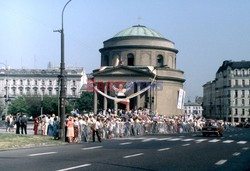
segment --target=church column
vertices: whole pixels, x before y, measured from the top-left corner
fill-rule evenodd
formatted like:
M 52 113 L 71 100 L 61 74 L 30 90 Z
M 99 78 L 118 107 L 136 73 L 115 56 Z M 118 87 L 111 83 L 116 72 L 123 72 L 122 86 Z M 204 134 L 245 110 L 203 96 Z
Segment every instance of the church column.
M 94 114 L 97 114 L 97 91 L 95 89 L 93 92 L 94 94 L 94 98 L 93 96 L 94 100 Z
M 114 112 L 115 110 L 117 114 L 117 112 L 118 106 L 116 101 L 114 101 Z
M 147 90 L 148 106 L 149 105 L 148 107 L 152 113 L 153 110 L 152 109 L 151 96 L 151 88 Z
M 136 107 L 137 109 L 140 108 L 140 93 L 137 97 L 136 95 Z M 138 87 L 136 86 L 138 86 L 137 83 L 134 83 L 134 87 L 135 85 L 137 88 L 136 92 L 138 92 Z
M 126 106 L 126 110 L 129 111 L 130 109 L 130 103 L 127 103 Z
M 108 98 L 104 97 L 104 106 L 103 104 L 104 107 L 105 112 L 107 109 L 107 99 Z M 104 92 L 107 96 L 107 83 L 104 83 Z

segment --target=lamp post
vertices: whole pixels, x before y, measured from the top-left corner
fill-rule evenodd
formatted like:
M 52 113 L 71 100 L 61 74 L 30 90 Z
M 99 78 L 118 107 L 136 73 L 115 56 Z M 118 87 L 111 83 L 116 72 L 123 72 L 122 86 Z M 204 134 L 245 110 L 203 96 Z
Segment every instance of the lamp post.
M 60 89 L 59 104 L 60 108 L 59 106 L 60 112 L 59 110 L 60 116 L 60 137 L 62 141 L 65 141 L 65 127 L 64 123 L 65 119 L 65 100 L 66 96 L 65 87 L 65 70 L 64 53 L 64 34 L 63 21 L 64 11 L 66 7 L 71 1 L 72 0 L 69 0 L 64 6 L 62 12 L 62 19 L 61 23 L 62 25 L 61 30 L 56 30 L 53 32 L 59 32 L 61 35 L 61 55 L 60 72 L 59 78 L 60 84 Z
M 5 70 L 6 74 L 5 72 L 6 76 L 6 93 L 4 97 L 5 97 L 6 111 L 6 117 L 8 114 L 8 105 L 9 97 L 8 86 L 9 82 L 7 81 L 9 80 L 8 75 L 8 68 L 6 64 L 2 63 L 0 63 L 1 64 L 5 66 Z

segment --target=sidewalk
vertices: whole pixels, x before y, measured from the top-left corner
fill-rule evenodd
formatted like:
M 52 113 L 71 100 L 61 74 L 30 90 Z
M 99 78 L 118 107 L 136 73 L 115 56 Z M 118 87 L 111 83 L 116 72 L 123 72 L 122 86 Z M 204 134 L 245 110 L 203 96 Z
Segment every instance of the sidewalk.
M 0 121 L 0 133 L 4 133 L 15 134 L 15 130 L 14 128 L 14 132 L 6 132 L 6 128 L 4 122 L 5 121 Z M 28 122 L 27 129 L 27 134 L 31 134 L 30 135 L 34 134 L 33 127 L 33 122 Z M 21 127 L 20 129 L 20 134 L 21 132 Z

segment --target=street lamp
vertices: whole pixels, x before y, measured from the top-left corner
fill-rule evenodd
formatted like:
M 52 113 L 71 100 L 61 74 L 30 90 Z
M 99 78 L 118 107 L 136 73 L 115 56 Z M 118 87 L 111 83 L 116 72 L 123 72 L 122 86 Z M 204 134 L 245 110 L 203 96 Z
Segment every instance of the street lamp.
M 59 106 L 60 112 L 59 110 L 60 116 L 60 137 L 62 141 L 65 141 L 65 127 L 64 123 L 65 119 L 65 100 L 66 96 L 65 87 L 65 70 L 64 53 L 64 34 L 63 21 L 64 11 L 66 7 L 71 1 L 72 0 L 69 0 L 65 5 L 63 8 L 62 13 L 62 26 L 61 30 L 56 30 L 53 32 L 59 32 L 61 35 L 61 55 L 60 72 L 59 78 L 60 84 L 60 89 L 59 104 L 60 108 Z
M 6 74 L 5 72 L 6 76 L 6 93 L 4 97 L 5 97 L 6 111 L 6 117 L 8 114 L 8 103 L 9 99 L 8 84 L 9 84 L 8 79 L 9 81 L 8 74 L 8 66 L 4 63 L 0 63 L 1 64 L 5 66 L 5 70 Z

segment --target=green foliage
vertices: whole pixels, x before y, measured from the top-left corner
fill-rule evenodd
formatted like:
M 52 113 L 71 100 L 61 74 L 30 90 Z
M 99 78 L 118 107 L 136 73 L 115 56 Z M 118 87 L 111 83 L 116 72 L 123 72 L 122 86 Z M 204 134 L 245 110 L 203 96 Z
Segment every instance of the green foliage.
M 57 114 L 58 112 L 58 97 L 56 96 L 44 96 L 42 104 L 43 106 L 43 113 L 46 114 Z
M 50 114 L 50 115 L 54 114 L 58 115 L 58 103 L 59 101 L 58 96 L 43 96 L 43 98 L 40 97 L 42 96 L 21 96 L 11 101 L 11 103 L 9 106 L 9 111 L 13 114 L 19 113 L 21 112 L 33 117 L 34 118 L 40 115 L 41 113 L 41 107 L 43 107 L 43 114 Z M 66 102 L 66 113 L 70 113 L 72 110 L 77 108 L 81 111 L 86 111 L 88 112 L 93 110 L 93 94 L 90 92 L 86 92 L 82 94 L 80 99 L 74 100 L 67 99 Z
M 30 114 L 29 108 L 30 108 L 25 98 L 26 97 L 21 96 L 12 101 L 9 107 L 9 112 L 13 114 L 19 113 L 19 112 L 23 113 Z
M 93 92 L 83 92 L 80 97 L 81 98 L 77 100 L 76 103 L 76 108 L 79 109 L 80 112 L 86 111 L 87 112 L 93 111 Z

